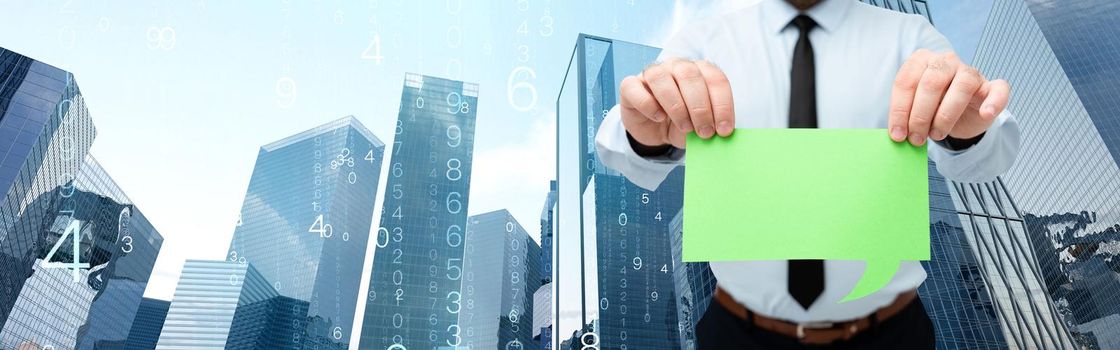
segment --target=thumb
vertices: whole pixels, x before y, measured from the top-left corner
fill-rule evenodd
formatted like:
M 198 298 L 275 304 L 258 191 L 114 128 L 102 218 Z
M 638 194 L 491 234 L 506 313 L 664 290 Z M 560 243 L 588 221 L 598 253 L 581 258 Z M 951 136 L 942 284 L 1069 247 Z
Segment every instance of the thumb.
M 981 88 L 983 92 L 983 98 L 978 110 L 981 117 L 987 120 L 991 120 L 995 118 L 1004 111 L 1009 102 L 1010 94 L 1010 87 L 1006 80 L 1000 79 L 986 82 Z

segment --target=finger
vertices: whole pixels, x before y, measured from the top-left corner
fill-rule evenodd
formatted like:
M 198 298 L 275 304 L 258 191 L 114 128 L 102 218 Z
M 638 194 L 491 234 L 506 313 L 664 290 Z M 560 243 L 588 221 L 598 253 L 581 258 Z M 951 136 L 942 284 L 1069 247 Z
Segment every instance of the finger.
M 647 87 L 645 81 L 639 76 L 628 76 L 620 83 L 620 105 L 622 108 L 635 110 L 642 115 L 656 122 L 663 122 L 667 116 L 661 108 Z
M 999 114 L 1003 112 L 1009 102 L 1010 94 L 1010 86 L 1005 80 L 997 79 L 984 84 L 986 97 L 983 101 L 979 109 L 981 118 L 988 120 L 996 118 Z
M 697 65 L 706 82 L 717 133 L 721 136 L 725 137 L 731 135 L 735 126 L 734 105 L 731 87 L 728 79 L 722 71 L 712 63 L 706 61 L 702 61 L 697 63 Z
M 668 115 L 674 124 L 682 131 L 687 132 L 693 130 L 689 115 L 678 87 L 668 67 L 664 64 L 656 64 L 650 66 L 642 73 L 642 77 L 646 80 L 647 85 L 661 107 Z
M 929 59 L 933 55 L 930 51 L 924 49 L 916 51 L 900 68 L 893 84 L 889 111 L 888 128 L 890 136 L 895 142 L 901 142 L 905 140 L 908 133 L 908 121 L 913 101 L 915 91 Z
M 960 61 L 954 54 L 934 56 L 929 62 L 916 89 L 914 98 L 908 122 L 909 134 L 909 142 L 916 146 L 924 145 L 935 114 L 954 75 Z
M 714 121 L 706 84 L 703 77 L 695 63 L 681 60 L 673 62 L 671 70 L 683 99 L 690 118 L 699 136 L 706 139 L 715 135 Z
M 956 73 L 935 114 L 930 132 L 930 138 L 938 141 L 942 140 L 950 133 L 976 93 L 983 84 L 983 79 L 975 68 L 962 64 Z

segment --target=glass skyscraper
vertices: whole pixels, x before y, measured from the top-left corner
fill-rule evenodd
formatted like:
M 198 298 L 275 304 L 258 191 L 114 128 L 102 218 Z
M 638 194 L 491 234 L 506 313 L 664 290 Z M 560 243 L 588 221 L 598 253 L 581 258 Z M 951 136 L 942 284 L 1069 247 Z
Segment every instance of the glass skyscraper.
M 13 257 L 18 264 L 5 266 L 4 272 L 19 292 L 3 296 L 13 304 L 5 313 L 6 321 L 0 334 L 0 347 L 8 348 L 33 345 L 43 347 L 86 349 L 121 347 L 126 343 L 129 328 L 119 326 L 132 324 L 163 241 L 162 237 L 131 202 L 93 157 L 85 156 L 78 174 L 66 183 L 36 197 L 26 205 L 37 210 L 26 212 L 8 227 L 8 239 L 3 242 L 5 247 L 26 247 L 25 255 Z
M 161 236 L 88 152 L 97 133 L 78 86 L 70 73 L 7 50 L 0 48 L 0 192 L 3 196 L 0 210 L 0 348 L 27 346 L 82 349 L 120 347 L 126 342 L 129 324 L 133 321 L 163 240 Z
M 557 195 L 557 183 L 554 179 L 550 184 L 549 191 L 543 206 L 540 220 L 541 226 L 541 258 L 540 263 L 542 284 L 534 295 L 534 327 L 542 350 L 553 350 L 553 339 L 552 328 L 555 305 L 553 295 L 553 287 L 552 280 L 554 255 L 553 254 Z
M 53 201 L 67 201 L 72 207 L 73 182 L 96 135 L 95 129 L 78 86 L 70 73 L 0 47 L 0 196 L 0 270 L 0 327 L 5 327 L 28 278 L 32 275 L 42 250 L 52 248 L 42 245 L 53 243 L 39 233 L 43 226 L 54 223 L 58 208 L 52 211 L 49 205 L 29 205 L 33 202 L 49 204 Z M 65 188 L 65 193 L 55 190 Z
M 1070 331 L 1060 320 L 1059 311 L 1047 297 L 1039 273 L 1039 260 L 1030 249 L 1023 216 L 1001 179 L 986 183 L 952 183 L 952 196 L 967 239 L 972 247 L 982 273 L 985 277 L 986 286 L 1000 319 L 1008 346 L 1015 348 L 1068 348 L 1073 346 Z
M 1115 161 L 1120 164 L 1120 95 L 1120 69 L 1117 59 L 1120 54 L 1120 28 L 1115 23 L 1120 20 L 1120 3 L 1113 1 L 1091 1 L 1065 2 L 1029 0 L 1027 4 L 1081 102 Z M 1072 316 L 1086 343 L 1096 339 L 1101 347 L 1120 347 L 1120 298 L 1099 291 L 1120 289 L 1116 274 L 1120 269 L 1115 261 L 1116 252 L 1107 247 L 1117 245 L 1120 240 L 1115 234 L 1120 231 L 1120 215 L 1114 206 L 1107 214 L 1098 209 L 1076 213 L 1054 213 L 1044 216 L 1032 217 L 1038 232 L 1039 251 L 1049 247 L 1046 243 L 1056 243 L 1055 248 L 1073 253 L 1075 262 L 1065 267 L 1072 283 L 1065 288 L 1076 290 L 1068 295 L 1067 300 L 1080 300 L 1070 305 Z M 1046 277 L 1052 291 L 1059 291 L 1060 275 L 1052 274 Z M 1075 229 L 1064 232 L 1045 228 L 1062 221 Z M 1079 229 L 1088 226 L 1095 228 L 1084 231 L 1087 235 L 1077 238 Z M 1057 257 L 1050 257 L 1051 266 L 1057 266 Z M 1045 236 L 1054 237 L 1056 241 L 1046 242 Z M 1100 249 L 1106 253 L 1096 253 Z
M 1100 134 L 1103 141 L 1110 151 L 1115 162 L 1120 163 L 1120 94 L 1117 84 L 1120 80 L 1120 67 L 1116 58 L 1120 55 L 1120 26 L 1115 25 L 1120 19 L 1120 4 L 1115 1 L 1101 0 L 1080 1 L 1028 0 L 1026 2 L 1040 29 L 1067 76 L 1069 81 Z
M 0 219 L 9 224 L 28 202 L 40 194 L 73 179 L 96 134 L 82 95 L 72 74 L 0 47 L 0 195 L 6 196 L 0 207 Z M 1 239 L 7 232 L 0 231 Z M 9 225 L 0 225 L 2 231 Z
M 539 349 L 552 349 L 553 345 L 551 343 L 553 338 L 551 333 L 552 323 L 551 310 L 554 306 L 551 287 L 551 283 L 542 286 L 533 293 L 533 320 L 534 338 L 540 346 Z
M 557 182 L 554 180 L 550 182 L 550 188 L 545 200 L 540 218 L 541 230 L 541 247 L 542 251 L 540 263 L 541 269 L 541 285 L 552 282 L 553 255 L 555 223 L 555 213 L 557 198 Z
M 309 305 L 307 301 L 280 295 L 272 295 L 266 298 L 256 300 L 239 305 L 233 317 L 226 343 L 226 349 L 340 349 L 345 348 L 331 341 L 332 337 L 316 336 L 309 338 L 301 338 L 302 334 L 327 334 L 330 330 L 331 324 L 320 318 L 307 318 L 307 313 Z
M 1120 171 L 1116 164 L 1117 112 L 1116 37 L 1117 3 L 1103 1 L 1063 2 L 1042 1 L 996 0 L 974 58 L 975 64 L 986 76 L 1007 79 L 1014 90 L 1008 109 L 1019 119 L 1022 132 L 1021 151 L 1016 163 L 999 182 L 980 186 L 958 186 L 958 191 L 964 193 L 1010 193 L 1014 199 L 1002 207 L 990 206 L 986 210 L 1013 213 L 1011 220 L 1023 222 L 1011 226 L 1017 245 L 1007 247 L 1008 251 L 1031 257 L 1038 267 L 1034 277 L 1054 306 L 1062 324 L 1054 330 L 1066 330 L 1078 348 L 1120 348 L 1120 299 L 1114 291 L 1120 289 L 1116 231 L 1120 231 Z M 1042 332 L 1034 338 L 1046 339 L 1051 336 Z M 1024 337 L 1022 343 L 1032 344 L 1031 338 Z M 991 203 L 993 195 L 983 197 Z M 1003 230 L 998 226 L 988 230 Z
M 461 286 L 464 273 L 463 259 L 478 95 L 476 84 L 406 73 L 401 99 L 380 223 L 375 239 L 376 246 L 361 333 L 360 347 L 375 349 L 425 349 L 460 346 L 465 335 L 459 323 L 459 314 L 464 308 Z
M 260 149 L 241 212 L 227 255 L 228 261 L 251 264 L 279 295 L 308 303 L 302 320 L 308 326 L 284 337 L 298 340 L 305 347 L 347 347 L 351 334 L 361 275 L 370 229 L 384 146 L 378 138 L 353 117 L 345 117 L 264 146 Z M 232 327 L 242 327 L 235 322 Z
M 570 225 L 557 229 L 569 233 L 557 242 L 560 251 L 557 255 L 557 296 L 561 314 L 572 313 L 580 315 L 580 319 L 566 318 L 556 320 L 556 334 L 566 334 L 585 324 L 596 322 L 599 333 L 582 335 L 596 339 L 600 349 L 663 348 L 668 344 L 680 344 L 678 305 L 671 245 L 671 219 L 681 208 L 683 196 L 683 167 L 675 169 L 656 191 L 649 191 L 632 184 L 620 174 L 602 165 L 595 154 L 594 137 L 605 113 L 616 104 L 618 87 L 624 77 L 638 73 L 658 56 L 660 49 L 626 42 L 581 34 L 578 39 L 566 79 L 557 102 L 559 135 L 578 135 L 578 145 L 563 144 L 564 137 L 558 137 L 558 170 L 573 168 L 571 164 L 578 164 L 578 174 L 559 173 L 561 211 L 570 210 L 577 212 L 558 221 Z M 563 206 L 565 199 L 579 202 L 577 207 Z M 560 269 L 578 266 L 581 270 L 574 274 Z M 579 257 L 580 263 L 564 262 L 567 257 Z
M 1046 298 L 1036 277 L 1038 266 L 1033 255 L 1021 249 L 1026 238 L 1021 215 L 1014 207 L 1014 201 L 1000 181 L 983 184 L 963 184 L 947 182 L 930 163 L 930 182 L 931 260 L 921 262 L 929 277 L 917 291 L 934 324 L 938 347 L 944 349 L 967 348 L 1053 348 L 1071 346 L 1068 333 L 1059 323 L 1055 308 Z M 919 14 L 932 21 L 925 1 L 902 1 L 864 0 L 869 4 L 907 13 Z M 980 69 L 991 77 L 989 70 Z M 1018 115 L 1016 108 L 1008 108 Z
M 143 298 L 136 313 L 124 349 L 127 350 L 149 350 L 154 349 L 159 339 L 168 310 L 171 302 L 157 299 Z
M 1007 312 L 1007 310 L 997 310 L 991 299 L 985 275 L 966 237 L 947 183 L 931 161 L 928 166 L 929 182 L 931 260 L 921 262 L 927 273 L 926 281 L 918 288 L 919 297 L 934 325 L 937 348 L 942 349 L 1003 349 L 1008 347 L 997 312 Z
M 696 326 L 707 309 L 716 288 L 716 280 L 707 262 L 683 262 L 683 211 L 679 211 L 670 222 L 672 241 L 673 280 L 676 288 L 678 331 L 680 335 L 680 349 L 697 349 L 695 331 Z
M 242 312 L 242 307 L 267 301 L 279 295 L 261 273 L 249 263 L 222 261 L 186 260 L 183 270 L 165 318 L 156 349 L 174 350 L 215 349 L 235 348 L 226 343 L 232 333 L 231 328 L 236 313 Z M 297 334 L 278 338 L 290 341 L 286 346 L 273 348 L 300 348 L 301 336 Z M 298 317 L 293 317 L 298 326 L 306 313 L 306 305 Z
M 534 293 L 540 286 L 540 246 L 534 241 L 509 212 L 505 209 L 472 216 L 468 220 L 464 258 L 464 277 L 462 285 L 463 310 L 459 314 L 459 324 L 462 334 L 462 346 L 472 349 L 535 349 L 540 347 L 533 339 L 534 329 Z

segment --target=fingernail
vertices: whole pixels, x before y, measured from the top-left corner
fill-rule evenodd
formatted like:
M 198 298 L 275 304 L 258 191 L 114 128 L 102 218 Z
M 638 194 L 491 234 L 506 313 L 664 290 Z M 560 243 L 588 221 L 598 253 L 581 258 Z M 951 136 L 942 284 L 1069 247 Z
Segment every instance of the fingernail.
M 930 137 L 935 140 L 940 140 L 944 138 L 944 136 L 942 132 L 938 130 L 934 130 L 930 132 Z
M 678 124 L 679 129 L 683 132 L 688 132 L 693 130 L 693 127 L 691 122 L 686 120 L 682 123 Z
M 719 123 L 718 128 L 717 127 L 718 131 L 721 135 L 729 135 L 732 131 L 732 127 L 730 123 L 731 122 L 723 121 Z
M 924 141 L 924 137 L 917 133 L 911 133 L 909 137 L 909 139 L 910 143 L 917 146 L 917 145 L 921 145 Z
M 901 127 L 895 126 L 897 127 L 892 128 L 890 134 L 891 138 L 895 141 L 900 142 L 904 140 L 905 140 L 906 136 L 904 131 L 903 131 Z
M 666 116 L 666 114 L 662 112 L 659 112 L 654 115 L 654 121 L 658 122 L 662 122 L 665 120 Z
M 712 127 L 710 125 L 706 125 L 702 127 L 701 127 L 698 133 L 701 137 L 705 138 L 709 138 L 713 135 L 714 131 Z

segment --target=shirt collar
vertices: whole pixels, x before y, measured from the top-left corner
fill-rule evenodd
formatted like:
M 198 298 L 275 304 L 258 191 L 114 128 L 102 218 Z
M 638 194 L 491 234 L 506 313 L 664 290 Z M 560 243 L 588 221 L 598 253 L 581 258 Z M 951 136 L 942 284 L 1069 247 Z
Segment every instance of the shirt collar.
M 855 0 L 823 0 L 804 13 L 810 17 L 816 22 L 821 29 L 830 32 L 834 31 L 844 20 L 847 10 Z M 762 4 L 763 8 L 763 19 L 766 30 L 771 33 L 780 33 L 801 12 L 783 0 L 764 0 Z

